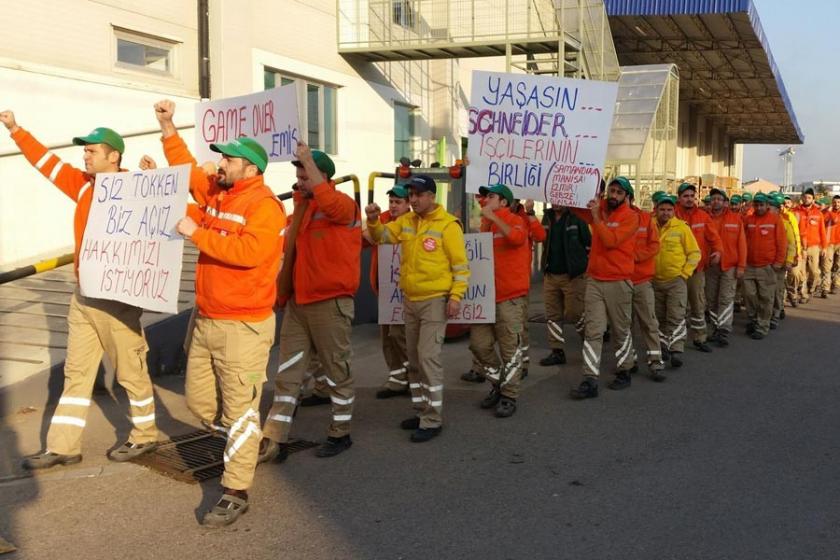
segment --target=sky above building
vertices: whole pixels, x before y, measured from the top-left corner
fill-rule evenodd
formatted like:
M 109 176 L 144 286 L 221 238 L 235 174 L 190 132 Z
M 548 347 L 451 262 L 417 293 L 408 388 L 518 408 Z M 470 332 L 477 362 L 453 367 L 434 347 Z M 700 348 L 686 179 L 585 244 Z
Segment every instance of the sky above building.
M 771 51 L 778 66 L 797 119 L 805 137 L 804 145 L 794 146 L 794 182 L 798 183 L 813 180 L 840 180 L 840 140 L 837 136 L 840 129 L 840 104 L 837 100 L 840 93 L 840 75 L 838 71 L 837 54 L 840 50 L 836 27 L 840 17 L 840 3 L 833 0 L 810 0 L 798 2 L 787 0 L 753 0 L 770 44 Z M 783 160 L 778 153 L 788 145 L 746 145 L 744 151 L 743 181 L 759 177 L 781 184 L 784 174 Z

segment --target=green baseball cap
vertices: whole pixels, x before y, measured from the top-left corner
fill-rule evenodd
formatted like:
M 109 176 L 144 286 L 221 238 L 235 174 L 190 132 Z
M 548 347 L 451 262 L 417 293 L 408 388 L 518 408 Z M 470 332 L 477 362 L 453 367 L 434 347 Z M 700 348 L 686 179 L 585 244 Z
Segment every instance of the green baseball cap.
M 770 199 L 765 193 L 759 192 L 757 193 L 756 193 L 752 200 L 755 203 L 766 203 L 770 202 Z
M 514 197 L 511 190 L 506 186 L 502 184 L 495 184 L 487 187 L 483 186 L 479 187 L 479 194 L 486 196 L 490 193 L 494 193 L 505 198 L 508 201 L 509 205 L 513 204 Z
M 672 195 L 664 194 L 658 198 L 655 202 L 656 206 L 663 204 L 670 204 L 676 207 L 677 200 L 676 196 Z
M 225 144 L 214 143 L 209 146 L 212 151 L 232 157 L 243 158 L 256 165 L 261 172 L 264 172 L 267 166 L 268 158 L 265 150 L 256 140 L 246 137 L 242 137 Z
M 403 199 L 409 199 L 409 193 L 404 185 L 395 185 L 393 188 L 386 192 L 386 195 L 395 197 Z
M 667 195 L 666 191 L 664 191 L 660 190 L 655 192 L 651 195 L 651 199 L 654 203 L 654 204 L 663 196 L 667 196 Z
M 634 196 L 634 190 L 628 178 L 621 176 L 619 176 L 614 178 L 610 181 L 609 185 L 615 184 L 619 185 L 621 189 L 625 191 L 628 196 Z
M 677 190 L 678 195 L 681 195 L 684 191 L 688 190 L 692 190 L 696 193 L 697 190 L 695 185 L 692 184 L 687 182 L 682 182 L 684 183 L 680 184 Z
M 730 204 L 739 204 L 743 201 L 741 196 L 736 194 L 737 195 L 733 195 L 730 199 Z
M 101 144 L 105 144 L 116 150 L 123 155 L 125 147 L 123 138 L 113 130 L 105 127 L 99 127 L 90 132 L 87 136 L 75 137 L 72 140 L 73 144 L 78 145 Z
M 831 204 L 831 199 L 828 197 L 822 197 L 821 199 L 820 197 L 819 203 L 824 205 Z
M 330 179 L 335 175 L 335 165 L 332 159 L 325 153 L 319 150 L 312 150 L 311 153 L 317 168 Z M 300 160 L 295 160 L 291 163 L 297 167 L 302 167 Z
M 704 204 L 709 204 L 711 199 L 711 197 L 710 195 L 706 195 L 702 200 Z
M 746 192 L 742 194 L 742 201 L 745 202 L 749 202 L 753 199 L 753 195 L 751 193 L 747 192 Z
M 773 206 L 779 208 L 783 205 L 784 201 L 784 196 L 779 193 L 772 194 L 772 192 L 769 196 L 769 203 Z

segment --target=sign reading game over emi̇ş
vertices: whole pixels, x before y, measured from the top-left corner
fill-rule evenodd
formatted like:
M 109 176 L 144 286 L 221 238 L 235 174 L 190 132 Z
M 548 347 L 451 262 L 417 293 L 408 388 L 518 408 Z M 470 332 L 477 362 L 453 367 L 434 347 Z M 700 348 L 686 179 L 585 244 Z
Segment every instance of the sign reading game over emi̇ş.
M 84 296 L 119 301 L 149 310 L 176 314 L 182 265 L 183 239 L 175 230 L 176 223 L 185 216 L 189 187 L 190 165 L 181 165 L 176 167 L 134 172 L 97 174 L 91 207 L 79 257 L 79 275 L 81 292 Z
M 480 186 L 500 183 L 508 186 L 516 198 L 540 200 L 571 207 L 584 207 L 597 193 L 604 165 L 618 89 L 617 83 L 530 75 L 474 71 L 468 127 L 469 137 L 469 172 L 466 177 L 466 192 L 477 193 Z
M 198 162 L 217 161 L 220 155 L 211 151 L 209 147 L 210 143 L 226 143 L 244 136 L 257 140 L 267 152 L 270 161 L 292 161 L 298 140 L 301 139 L 296 91 L 293 83 L 253 94 L 199 103 L 195 107 L 196 138 L 195 145 L 195 157 Z
M 495 323 L 495 296 L 493 242 L 492 233 L 464 234 L 466 251 L 470 272 L 469 284 L 458 316 L 449 320 L 448 323 L 466 324 Z M 379 285 L 378 308 L 378 324 L 404 324 L 403 291 L 399 288 L 401 251 L 399 245 L 378 245 L 378 277 Z

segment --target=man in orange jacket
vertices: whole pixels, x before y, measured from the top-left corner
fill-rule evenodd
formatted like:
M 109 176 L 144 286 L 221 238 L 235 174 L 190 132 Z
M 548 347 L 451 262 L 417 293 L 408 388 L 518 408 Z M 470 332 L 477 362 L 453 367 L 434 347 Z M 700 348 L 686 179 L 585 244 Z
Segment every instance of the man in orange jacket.
M 759 340 L 765 337 L 769 332 L 775 296 L 776 271 L 784 269 L 786 256 L 787 242 L 785 231 L 779 215 L 769 211 L 769 199 L 764 193 L 757 193 L 752 200 L 756 211 L 745 219 L 747 246 L 747 267 L 744 278 L 745 299 L 749 321 L 747 332 L 753 339 Z
M 687 223 L 691 229 L 701 250 L 702 255 L 701 260 L 694 272 L 687 282 L 689 314 L 688 320 L 690 330 L 693 334 L 693 345 L 702 352 L 712 352 L 707 343 L 707 334 L 705 318 L 706 307 L 705 288 L 705 268 L 710 265 L 719 265 L 723 249 L 720 237 L 713 226 L 711 217 L 708 213 L 697 207 L 696 192 L 696 187 L 689 183 L 682 183 L 678 188 L 678 198 L 679 204 L 676 210 L 677 217 Z
M 737 281 L 742 279 L 745 271 L 747 254 L 745 233 L 742 219 L 738 214 L 725 208 L 726 194 L 722 189 L 714 188 L 710 192 L 710 205 L 709 210 L 713 226 L 720 237 L 723 248 L 723 253 L 718 263 L 709 265 L 706 270 L 705 291 L 709 314 L 712 321 L 714 330 L 711 340 L 723 347 L 729 346 L 728 337 L 732 329 Z
M 376 392 L 376 399 L 382 399 L 405 395 L 409 395 L 408 378 L 407 372 L 409 363 L 406 345 L 405 324 L 391 324 L 389 325 L 380 325 L 380 336 L 384 358 L 389 370 L 389 375 L 385 385 Z M 389 210 L 381 214 L 380 219 L 383 224 L 391 222 L 400 216 L 410 211 L 408 188 L 402 185 L 396 185 L 386 193 L 389 199 Z M 379 294 L 378 273 L 378 247 L 369 236 L 368 231 L 363 232 L 364 245 L 371 247 L 370 284 L 375 294 Z
M 350 434 L 354 397 L 353 380 L 350 367 L 352 352 L 350 338 L 354 309 L 354 297 L 360 282 L 361 226 L 360 210 L 351 197 L 336 190 L 334 181 L 335 165 L 329 156 L 321 151 L 311 151 L 305 144 L 299 143 L 293 164 L 296 168 L 297 182 L 294 197 L 295 208 L 289 235 L 294 235 L 294 259 L 285 258 L 280 280 L 291 266 L 291 298 L 280 292 L 277 303 L 285 310 L 280 333 L 280 364 L 276 378 L 273 404 L 264 424 L 264 437 L 260 451 L 260 461 L 283 460 L 288 456 L 287 444 L 301 385 L 312 351 L 316 351 L 326 375 L 332 404 L 332 416 L 327 439 L 316 451 L 317 457 L 333 457 L 352 446 Z
M 530 256 L 527 223 L 510 209 L 514 199 L 511 191 L 506 185 L 496 184 L 489 187 L 480 187 L 479 192 L 486 197 L 486 203 L 482 208 L 482 215 L 488 225 L 486 231 L 493 233 L 494 270 L 496 305 L 496 322 L 492 324 L 474 324 L 470 330 L 470 349 L 480 362 L 485 376 L 492 384 L 490 393 L 481 401 L 480 406 L 485 409 L 495 409 L 496 417 L 509 417 L 516 412 L 522 368 L 522 333 L 525 327 L 524 307 L 522 299 L 527 297 L 530 286 Z M 498 344 L 501 361 L 495 351 Z
M 822 284 L 821 297 L 826 298 L 828 294 L 834 294 L 840 285 L 840 195 L 833 195 L 830 208 L 824 211 L 826 230 L 827 245 L 826 252 L 822 265 Z
M 523 203 L 515 199 L 513 211 L 523 219 L 527 225 L 529 233 L 528 240 L 529 253 L 532 261 L 534 253 L 534 243 L 542 243 L 545 241 L 547 234 L 545 229 L 541 223 L 536 217 L 533 200 L 527 200 Z M 523 356 L 522 373 L 521 378 L 524 379 L 528 376 L 530 360 L 529 354 L 530 348 L 530 344 L 528 324 L 529 310 L 529 301 L 530 293 L 522 299 L 524 322 L 524 327 L 522 335 L 522 352 Z
M 655 272 L 655 260 L 660 248 L 659 232 L 650 212 L 644 211 L 632 204 L 633 199 L 631 195 L 631 207 L 639 216 L 639 225 L 635 238 L 635 267 L 631 279 L 633 287 L 632 315 L 643 337 L 646 348 L 647 362 L 651 379 L 656 382 L 666 381 L 660 343 L 660 329 L 656 314 L 655 303 L 655 296 L 652 282 Z M 630 376 L 616 381 L 610 388 L 619 389 L 629 386 Z M 638 361 L 634 347 L 633 352 L 634 363 Z M 638 369 L 635 363 L 631 371 Z M 621 384 L 626 380 L 626 385 Z
M 203 523 L 212 526 L 229 525 L 248 509 L 248 494 L 257 462 L 260 438 L 259 405 L 270 351 L 275 335 L 274 303 L 276 299 L 275 279 L 281 263 L 286 216 L 282 205 L 262 179 L 269 159 L 262 146 L 253 139 L 243 138 L 224 144 L 211 144 L 210 149 L 222 155 L 216 175 L 210 175 L 198 165 L 172 122 L 175 104 L 165 99 L 155 105 L 155 113 L 162 131 L 164 153 L 170 165 L 191 164 L 190 191 L 197 204 L 189 208 L 188 216 L 177 223 L 177 230 L 200 250 L 196 271 L 196 315 L 189 348 L 185 388 L 188 407 L 207 426 L 221 425 L 227 431 L 227 444 L 224 453 L 223 494 L 218 502 L 203 518 Z
M 802 277 L 801 292 L 801 303 L 807 303 L 810 297 L 819 293 L 820 281 L 820 258 L 825 255 L 828 242 L 827 241 L 824 218 L 821 211 L 814 202 L 815 195 L 813 188 L 808 188 L 803 191 L 801 199 L 801 204 L 797 210 L 797 217 L 799 224 L 802 247 L 802 256 L 800 263 Z
M 572 209 L 573 213 L 592 226 L 592 244 L 587 267 L 587 282 L 584 300 L 584 311 L 585 321 L 583 350 L 584 378 L 578 387 L 571 391 L 571 398 L 580 399 L 597 397 L 603 336 L 609 324 L 616 349 L 617 369 L 616 378 L 612 383 L 621 389 L 630 383 L 630 370 L 633 364 L 631 326 L 633 290 L 631 281 L 635 264 L 635 239 L 639 225 L 639 215 L 631 209 L 629 200 L 634 191 L 628 179 L 618 176 L 608 186 L 606 199 L 595 198 L 590 201 L 586 210 Z
M 126 461 L 156 448 L 157 433 L 153 389 L 146 363 L 147 346 L 140 321 L 142 309 L 121 302 L 84 297 L 77 286 L 72 296 L 68 316 L 67 352 L 64 367 L 64 386 L 47 433 L 46 450 L 38 454 L 25 458 L 23 466 L 28 469 L 40 469 L 62 464 L 73 464 L 81 461 L 81 439 L 91 401 L 93 386 L 103 354 L 107 354 L 116 371 L 117 380 L 128 394 L 133 427 L 126 442 L 108 454 L 109 460 Z M 87 136 L 74 138 L 73 144 L 84 146 L 84 171 L 63 162 L 17 123 L 12 111 L 2 111 L 0 119 L 27 160 L 76 204 L 74 218 L 75 263 L 74 270 L 78 280 L 78 258 L 92 202 L 96 174 L 118 172 L 125 147 L 123 139 L 111 129 L 97 128 Z

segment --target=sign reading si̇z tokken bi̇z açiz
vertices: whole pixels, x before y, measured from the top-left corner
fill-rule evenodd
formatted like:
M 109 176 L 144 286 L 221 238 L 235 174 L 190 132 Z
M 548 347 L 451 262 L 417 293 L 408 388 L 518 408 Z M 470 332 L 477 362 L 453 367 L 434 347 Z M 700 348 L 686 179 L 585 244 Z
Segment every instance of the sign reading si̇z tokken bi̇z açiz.
M 79 257 L 79 276 L 81 293 L 87 297 L 115 300 L 146 309 L 167 313 L 177 313 L 178 298 L 182 265 L 183 239 L 175 230 L 176 223 L 185 216 L 189 187 L 190 165 L 180 165 L 175 167 L 133 172 L 97 174 L 91 207 Z
M 617 83 L 543 76 L 473 71 L 471 105 L 468 112 L 469 155 L 469 171 L 466 177 L 466 192 L 477 193 L 480 186 L 500 183 L 509 186 L 516 198 L 539 200 L 570 207 L 584 207 L 597 193 L 604 165 L 618 89 Z

